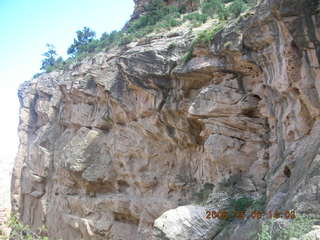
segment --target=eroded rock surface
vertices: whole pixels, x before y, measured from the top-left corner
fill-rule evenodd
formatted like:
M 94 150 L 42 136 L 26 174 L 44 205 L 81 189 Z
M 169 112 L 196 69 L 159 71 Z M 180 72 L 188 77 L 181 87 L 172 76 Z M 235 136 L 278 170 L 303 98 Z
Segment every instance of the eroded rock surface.
M 220 221 L 205 222 L 205 210 L 200 220 L 200 207 L 194 204 L 193 195 L 209 183 L 214 186 L 211 196 L 229 192 L 267 197 L 267 209 L 296 209 L 301 212 L 319 214 L 319 189 L 320 106 L 319 95 L 320 31 L 319 2 L 310 0 L 265 0 L 255 9 L 217 34 L 209 48 L 199 46 L 195 49 L 193 58 L 185 65 L 181 60 L 194 36 L 187 31 L 152 37 L 88 58 L 66 71 L 49 73 L 20 86 L 19 95 L 21 105 L 19 131 L 20 145 L 12 180 L 12 211 L 19 212 L 23 221 L 35 228 L 47 224 L 50 238 L 75 239 L 213 239 L 250 239 L 246 235 L 249 231 L 258 229 L 253 220 L 232 223 L 228 229 L 219 227 Z M 220 200 L 210 202 L 210 198 L 206 205 L 217 209 Z M 170 222 L 165 222 L 164 217 L 170 218 Z

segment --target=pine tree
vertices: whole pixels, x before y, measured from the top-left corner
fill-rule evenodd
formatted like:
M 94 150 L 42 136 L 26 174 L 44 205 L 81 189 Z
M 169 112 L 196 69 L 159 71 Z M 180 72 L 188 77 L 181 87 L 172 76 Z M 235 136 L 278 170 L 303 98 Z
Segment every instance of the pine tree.
M 48 51 L 41 55 L 45 57 L 46 58 L 42 60 L 42 64 L 40 69 L 42 70 L 46 70 L 50 67 L 53 67 L 55 65 L 57 53 L 56 54 L 55 46 L 51 44 L 46 44 Z

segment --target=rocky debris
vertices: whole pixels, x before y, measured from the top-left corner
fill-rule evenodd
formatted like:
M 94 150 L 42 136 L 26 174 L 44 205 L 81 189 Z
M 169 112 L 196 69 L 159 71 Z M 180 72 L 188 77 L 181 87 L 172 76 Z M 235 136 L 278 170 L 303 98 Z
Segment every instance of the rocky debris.
M 205 217 L 207 208 L 198 206 L 189 205 L 187 206 L 182 206 L 175 209 L 170 210 L 164 213 L 160 218 L 156 219 L 154 224 L 155 230 L 155 239 L 167 239 L 186 240 L 184 239 L 194 240 L 201 239 L 206 240 L 212 239 L 215 234 L 221 229 L 223 225 L 219 219 L 206 219 Z
M 71 66 L 69 70 L 49 73 L 20 86 L 19 97 L 21 106 L 19 130 L 20 144 L 12 179 L 12 210 L 19 213 L 22 221 L 36 229 L 44 224 L 48 226 L 49 236 L 54 239 L 153 239 L 209 239 L 213 236 L 217 239 L 251 239 L 245 234 L 258 228 L 254 221 L 234 221 L 218 231 L 219 221 L 209 226 L 201 216 L 203 208 L 193 203 L 193 195 L 201 190 L 207 184 L 215 186 L 202 204 L 209 207 L 215 195 L 238 191 L 245 195 L 266 196 L 268 209 L 282 210 L 295 209 L 302 213 L 319 213 L 319 117 L 320 110 L 319 91 L 319 13 L 316 1 L 288 0 L 263 0 L 252 14 L 245 14 L 216 34 L 209 48 L 195 49 L 193 58 L 185 64 L 181 59 L 188 51 L 193 35 L 183 31 L 178 33 L 151 37 L 105 53 L 100 53 Z
M 219 235 L 220 233 L 228 223 L 229 219 L 222 217 L 213 218 L 211 212 L 219 213 L 223 209 L 228 209 L 230 204 L 230 195 L 225 192 L 213 192 L 211 197 L 207 198 L 207 202 L 203 199 L 204 206 L 198 205 L 189 205 L 183 206 L 167 211 L 154 221 L 154 233 L 153 240 L 169 239 L 184 240 L 184 239 L 197 240 L 197 239 L 210 240 Z

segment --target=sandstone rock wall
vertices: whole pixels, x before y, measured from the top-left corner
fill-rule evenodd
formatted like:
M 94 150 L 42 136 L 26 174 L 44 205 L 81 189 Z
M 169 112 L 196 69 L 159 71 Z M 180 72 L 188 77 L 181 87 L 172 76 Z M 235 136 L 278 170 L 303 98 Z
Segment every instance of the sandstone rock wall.
M 200 46 L 195 49 L 194 56 L 186 65 L 181 59 L 187 51 L 194 36 L 189 31 L 164 34 L 147 38 L 120 48 L 88 58 L 66 71 L 49 73 L 20 86 L 19 95 L 21 105 L 19 131 L 20 145 L 12 180 L 12 210 L 19 213 L 23 221 L 34 228 L 47 224 L 50 238 L 75 239 L 212 239 L 248 239 L 243 229 L 256 229 L 255 223 L 249 220 L 242 223 L 242 228 L 237 227 L 237 222 L 229 230 L 206 224 L 199 213 L 201 207 L 193 206 L 177 207 L 194 203 L 192 194 L 203 188 L 204 184 L 212 184 L 214 196 L 224 196 L 230 190 L 239 191 L 256 197 L 265 195 L 267 199 L 267 209 L 293 208 L 306 213 L 319 213 L 319 196 L 317 191 L 320 177 L 319 166 L 320 127 L 319 116 L 320 106 L 319 95 L 320 31 L 319 1 L 264 0 L 256 9 L 230 24 L 216 35 L 210 47 Z M 185 226 L 183 218 L 202 223 Z M 223 203 L 222 197 L 210 203 L 212 207 Z M 189 218 L 184 216 L 180 220 L 177 212 L 189 213 Z M 228 182 L 229 189 L 224 190 L 219 186 Z M 170 219 L 171 223 L 160 217 L 163 213 Z

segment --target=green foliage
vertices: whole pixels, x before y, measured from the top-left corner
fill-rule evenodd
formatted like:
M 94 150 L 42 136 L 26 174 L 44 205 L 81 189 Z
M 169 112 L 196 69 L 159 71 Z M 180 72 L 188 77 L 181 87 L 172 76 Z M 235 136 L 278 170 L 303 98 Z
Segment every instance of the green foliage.
M 202 11 L 203 13 L 208 15 L 209 16 L 214 17 L 212 16 L 217 15 L 220 20 L 227 20 L 228 16 L 229 18 L 229 13 L 225 5 L 222 1 L 223 0 L 210 0 L 205 2 L 204 2 L 202 6 L 201 5 Z
M 261 225 L 261 230 L 259 234 L 258 232 L 258 240 L 272 240 L 274 225 L 274 219 L 270 219 L 272 220 L 269 220 L 265 222 Z
M 270 240 L 274 239 L 276 235 L 278 237 L 276 239 L 281 240 L 289 240 L 292 238 L 297 238 L 299 239 L 304 235 L 311 231 L 315 220 L 309 216 L 305 215 L 297 215 L 296 218 L 289 220 L 289 221 L 288 225 L 282 228 L 278 231 L 275 230 L 274 224 L 275 220 L 273 219 L 266 221 L 262 224 L 260 233 L 258 233 L 258 240 Z
M 191 47 L 188 51 L 182 58 L 182 62 L 185 64 L 191 60 L 193 56 L 193 47 Z
M 208 17 L 208 15 L 206 14 L 201 14 L 197 12 L 193 12 L 193 13 L 188 14 L 183 17 L 184 22 L 185 21 L 187 20 L 192 21 L 196 21 L 201 23 L 205 23 L 207 21 Z
M 174 43 L 170 43 L 168 47 L 168 50 L 172 50 L 177 47 L 177 44 L 173 42 Z
M 182 21 L 172 16 L 168 16 L 168 17 L 160 21 L 155 25 L 153 27 L 152 31 L 149 32 L 151 32 L 155 30 L 166 29 L 170 29 L 170 28 L 178 26 L 182 24 Z M 142 30 L 137 31 L 139 32 Z
M 53 45 L 47 45 L 49 49 L 44 55 L 46 57 L 42 63 L 41 70 L 48 72 L 56 70 L 64 70 L 72 63 L 80 61 L 87 56 L 98 52 L 105 51 L 115 46 L 124 45 L 129 43 L 137 39 L 144 37 L 152 32 L 157 32 L 163 29 L 169 29 L 180 25 L 186 21 L 190 21 L 193 27 L 197 27 L 206 22 L 209 17 L 218 17 L 222 22 L 217 25 L 213 28 L 200 33 L 189 50 L 183 58 L 183 60 L 186 64 L 192 57 L 193 49 L 194 44 L 210 44 L 215 34 L 223 28 L 226 20 L 230 19 L 230 16 L 237 17 L 242 11 L 246 10 L 248 5 L 252 5 L 257 0 L 205 0 L 201 7 L 203 13 L 195 12 L 190 13 L 181 18 L 181 14 L 187 11 L 187 5 L 194 9 L 199 4 L 199 0 L 179 0 L 177 6 L 169 6 L 162 0 L 154 0 L 145 7 L 145 14 L 141 16 L 137 19 L 129 23 L 128 29 L 120 31 L 113 31 L 110 33 L 103 33 L 98 40 L 94 31 L 87 27 L 77 31 L 73 43 L 68 49 L 67 52 L 71 57 L 65 61 L 60 57 L 58 59 Z M 38 77 L 40 73 L 33 77 Z
M 214 36 L 225 27 L 225 23 L 224 22 L 220 22 L 220 23 L 213 27 L 213 28 L 205 30 L 198 34 L 197 38 L 196 39 L 193 44 L 193 46 L 203 44 L 210 45 L 212 40 L 213 40 Z
M 246 10 L 247 10 L 247 4 L 242 0 L 235 0 L 229 7 L 228 9 L 230 13 L 231 13 L 233 17 L 237 17 L 243 12 Z
M 313 224 L 314 220 L 310 216 L 304 215 L 298 215 L 292 220 L 291 220 L 290 224 L 280 232 L 280 239 L 287 240 L 288 238 L 288 240 L 295 237 L 295 238 L 299 238 L 303 236 L 305 234 L 311 231 L 312 229 Z
M 199 192 L 195 192 L 192 194 L 193 196 L 194 201 L 198 204 L 203 204 L 207 201 L 210 194 L 211 193 L 214 186 L 214 185 L 209 183 L 205 183 L 203 187 Z
M 220 20 L 226 20 L 231 17 L 237 17 L 243 12 L 248 9 L 248 5 L 254 6 L 253 1 L 254 0 L 247 1 L 249 0 L 209 0 L 205 2 L 204 2 L 202 6 L 201 5 L 202 11 L 202 12 L 212 17 L 216 14 Z M 224 3 L 228 3 L 231 2 L 229 6 L 227 7 Z
M 44 73 L 38 73 L 34 74 L 32 78 L 34 79 L 39 77 Z
M 200 0 L 177 0 L 177 4 L 179 12 L 182 13 L 186 13 L 187 11 L 187 6 L 189 6 L 189 10 L 193 11 L 198 9 L 195 8 L 198 6 L 199 6 Z
M 91 45 L 89 44 L 94 40 L 96 33 L 87 27 L 84 27 L 83 30 L 79 30 L 76 32 L 77 36 L 74 40 L 74 43 L 68 48 L 67 53 L 71 55 L 74 55 L 78 53 L 85 52 L 90 52 L 93 48 L 92 46 L 95 44 Z
M 45 57 L 42 61 L 41 70 L 47 70 L 47 68 L 54 66 L 55 62 L 56 62 L 56 58 L 57 54 L 55 48 L 55 46 L 51 44 L 46 44 L 48 51 L 41 55 Z
M 36 231 L 32 231 L 29 227 L 25 225 L 20 222 L 18 217 L 14 215 L 12 215 L 8 221 L 7 224 L 12 230 L 11 229 L 10 239 L 19 240 L 48 240 L 46 227 L 44 226 L 40 228 Z
M 122 35 L 122 36 L 119 41 L 119 45 L 124 45 L 130 43 L 134 38 L 134 36 L 129 34 L 126 34 Z
M 254 200 L 251 206 L 252 211 L 264 211 L 265 209 L 266 201 L 266 197 L 264 196 L 259 199 L 255 200 Z
M 120 42 L 124 34 L 120 31 L 117 31 L 115 30 L 110 33 L 103 33 L 99 40 L 97 40 L 94 42 L 95 46 L 95 52 L 97 52 L 110 48 L 115 45 L 115 44 Z
M 193 56 L 193 51 L 195 46 L 198 45 L 204 44 L 208 46 L 210 45 L 215 35 L 225 27 L 225 23 L 224 22 L 220 22 L 220 23 L 213 27 L 213 28 L 205 30 L 199 33 L 196 39 L 192 42 L 191 46 L 188 51 L 182 58 L 183 63 L 185 64 L 189 61 L 190 61 Z
M 77 31 L 77 36 L 74 40 L 74 42 L 68 49 L 68 54 L 70 54 L 75 62 L 82 59 L 89 54 L 106 50 L 114 46 L 119 45 L 124 45 L 129 43 L 133 41 L 134 39 L 143 37 L 157 29 L 164 28 L 166 29 L 177 26 L 182 24 L 182 21 L 179 20 L 180 16 L 179 9 L 173 6 L 166 6 L 163 1 L 159 0 L 155 0 L 145 7 L 147 13 L 136 20 L 130 23 L 128 29 L 125 31 L 113 31 L 109 34 L 110 33 L 103 33 L 100 39 L 95 39 L 95 32 L 86 27 L 81 31 Z
M 57 57 L 57 53 L 56 53 L 54 45 L 50 44 L 45 45 L 48 47 L 48 51 L 43 54 L 42 56 L 46 57 L 42 60 L 42 64 L 40 70 L 43 70 L 48 73 L 54 70 L 59 69 L 63 69 L 65 63 L 62 57 Z M 34 75 L 33 78 L 39 77 L 42 73 L 38 73 Z
M 138 18 L 138 19 L 130 23 L 127 33 L 132 33 L 136 32 L 141 29 L 148 26 L 154 26 L 158 23 L 162 21 L 166 21 L 167 25 L 170 26 L 177 26 L 177 19 L 175 22 L 173 19 L 180 17 L 180 13 L 178 8 L 174 6 L 169 6 L 165 5 L 164 1 L 159 0 L 155 0 L 145 7 L 146 13 Z M 167 22 L 166 19 L 170 19 Z
M 43 55 L 47 57 L 44 59 L 42 65 L 41 70 L 45 70 L 45 72 L 51 72 L 55 70 L 64 70 L 72 63 L 78 62 L 91 54 L 105 50 L 117 44 L 119 45 L 130 42 L 134 36 L 129 37 L 120 31 L 113 31 L 109 34 L 107 33 L 103 33 L 100 39 L 94 39 L 95 33 L 90 29 L 85 27 L 83 31 L 77 31 L 77 38 L 74 39 L 74 42 L 69 48 L 67 53 L 73 56 L 65 61 L 60 57 L 56 58 L 56 53 L 53 45 L 48 44 L 49 50 Z M 33 76 L 33 78 L 39 77 L 43 73 L 38 73 Z
M 253 199 L 245 196 L 246 197 L 242 197 L 235 199 L 231 199 L 230 204 L 230 208 L 232 209 L 232 213 L 234 211 L 244 211 L 252 205 L 254 201 Z
M 229 207 L 229 211 L 233 214 L 235 214 L 238 212 L 242 212 L 249 211 L 253 212 L 256 211 L 263 212 L 265 208 L 265 205 L 266 201 L 265 197 L 261 197 L 260 199 L 256 199 L 256 200 L 250 197 L 246 196 L 242 196 L 242 197 L 230 199 Z

